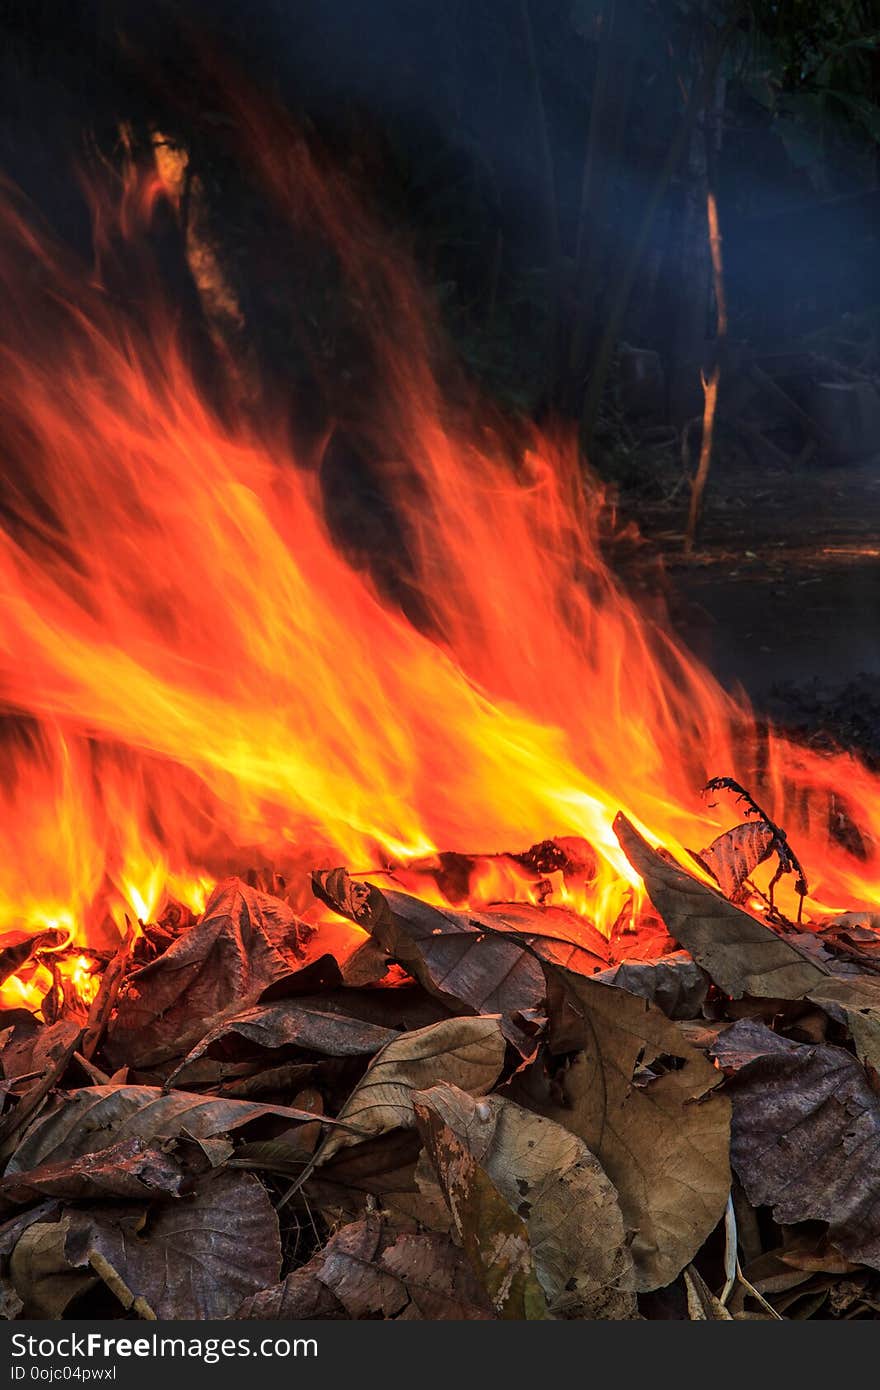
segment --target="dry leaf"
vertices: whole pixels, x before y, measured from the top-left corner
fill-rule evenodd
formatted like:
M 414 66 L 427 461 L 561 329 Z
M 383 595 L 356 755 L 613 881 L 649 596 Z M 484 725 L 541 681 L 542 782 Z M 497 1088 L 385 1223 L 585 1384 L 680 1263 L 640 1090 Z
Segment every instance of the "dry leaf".
M 547 1317 L 546 1300 L 536 1274 L 527 1227 L 523 1218 L 516 1213 L 471 1153 L 468 1147 L 444 1121 L 440 1113 L 431 1106 L 429 1093 L 417 1100 L 415 1109 L 418 1127 L 453 1219 L 458 1238 L 473 1270 L 497 1315 L 503 1319 L 535 1320 Z
M 141 1207 L 106 1205 L 67 1210 L 59 1223 L 31 1225 L 17 1245 L 11 1261 L 12 1277 L 29 1316 L 58 1317 L 73 1296 L 94 1282 L 89 1259 L 97 1252 L 134 1295 L 147 1303 L 160 1319 L 218 1319 L 232 1314 L 244 1298 L 276 1281 L 281 1270 L 281 1250 L 277 1219 L 262 1185 L 250 1175 L 224 1173 L 203 1183 L 195 1195 L 147 1212 Z
M 227 879 L 217 886 L 199 922 L 181 934 L 159 958 L 130 975 L 103 1048 L 114 1065 L 152 1065 L 176 1056 L 197 1037 L 190 1036 L 200 1021 L 212 1020 L 221 1010 L 254 1004 L 266 988 L 298 972 L 303 960 L 303 944 L 313 932 L 283 902 L 247 886 L 238 879 Z
M 752 1206 L 771 1206 L 776 1221 L 785 1226 L 812 1219 L 827 1222 L 829 1238 L 847 1258 L 880 1269 L 880 1194 L 877 1177 L 880 1154 L 880 1099 L 870 1087 L 863 1068 L 847 1051 L 827 1044 L 807 1045 L 784 1039 L 754 1020 L 741 1020 L 721 1034 L 711 1051 L 723 1068 L 736 1071 L 727 1084 L 733 1103 L 731 1159 Z
M 614 830 L 628 859 L 643 879 L 648 893 L 673 938 L 685 947 L 721 990 L 735 999 L 745 994 L 761 997 L 798 999 L 825 984 L 830 972 L 792 943 L 728 901 L 725 897 L 652 849 L 624 816 L 619 813 L 614 822 Z
M 702 1007 L 708 995 L 709 982 L 705 973 L 686 952 L 675 952 L 656 961 L 623 961 L 618 965 L 593 976 L 594 980 L 617 987 L 644 998 L 657 1005 L 669 1019 L 695 1019 L 701 1016 Z
M 533 1038 L 513 1017 L 542 1008 L 544 997 L 544 979 L 538 962 L 518 945 L 515 935 L 507 941 L 497 919 L 435 907 L 405 893 L 382 891 L 370 884 L 355 884 L 343 870 L 313 873 L 312 880 L 316 895 L 336 911 L 346 915 L 370 933 L 385 952 L 453 1011 L 500 1014 L 505 1036 L 527 1056 L 534 1052 Z
M 768 859 L 773 852 L 775 833 L 765 820 L 755 819 L 738 825 L 720 835 L 697 856 L 713 875 L 725 896 L 734 901 L 741 900 L 745 882 L 755 868 Z
M 73 1213 L 69 1213 L 56 1222 L 38 1222 L 31 1225 L 23 1232 L 11 1255 L 10 1274 L 14 1289 L 22 1303 L 25 1318 L 60 1319 L 72 1300 L 96 1284 L 97 1279 L 90 1269 L 73 1269 L 66 1257 L 65 1248 Z
M 180 1164 L 156 1144 L 150 1144 L 139 1138 L 129 1138 L 102 1150 L 69 1160 L 42 1164 L 26 1172 L 12 1172 L 0 1180 L 0 1195 L 10 1201 L 24 1203 L 46 1196 L 80 1200 L 93 1198 L 134 1200 L 140 1198 L 173 1197 L 179 1194 L 184 1175 Z
M 392 1030 L 321 1007 L 322 1000 L 292 999 L 258 1005 L 229 1017 L 210 1030 L 169 1075 L 165 1084 L 170 1087 L 183 1069 L 202 1056 L 214 1045 L 232 1036 L 242 1039 L 252 1047 L 271 1051 L 291 1046 L 333 1057 L 371 1055 L 398 1035 Z
M 413 1093 L 429 1088 L 440 1080 L 450 1081 L 473 1095 L 485 1095 L 497 1080 L 504 1062 L 505 1044 L 498 1016 L 452 1018 L 395 1038 L 374 1058 L 362 1080 L 339 1114 L 338 1119 L 357 1128 L 362 1133 L 377 1135 L 393 1128 L 414 1126 Z M 342 1147 L 358 1142 L 359 1136 L 340 1129 L 328 1136 L 317 1159 L 323 1164 Z
M 32 1125 L 7 1166 L 6 1175 L 25 1173 L 43 1164 L 67 1162 L 109 1147 L 119 1141 L 135 1138 L 146 1141 L 174 1138 L 184 1132 L 194 1139 L 217 1137 L 266 1116 L 307 1123 L 316 1116 L 287 1107 L 201 1095 L 180 1091 L 165 1092 L 153 1086 L 91 1086 L 67 1093 L 62 1105 Z
M 731 1315 L 720 1301 L 711 1291 L 699 1273 L 693 1265 L 689 1265 L 684 1269 L 683 1274 L 687 1296 L 688 1312 L 690 1320 L 733 1320 Z
M 730 1101 L 713 1092 L 722 1079 L 708 1060 L 685 1040 L 684 1034 L 653 1005 L 620 989 L 547 967 L 552 1053 L 577 1053 L 561 1077 L 562 1098 L 548 1087 L 542 1095 L 529 1094 L 529 1103 L 583 1139 L 617 1189 L 625 1221 L 635 1234 L 632 1246 L 638 1289 L 649 1290 L 670 1283 L 693 1257 L 723 1213 L 730 1185 L 729 1161 Z
M 617 1319 L 635 1316 L 633 1264 L 615 1188 L 583 1141 L 558 1124 L 496 1094 L 478 1101 L 452 1085 L 440 1084 L 416 1097 L 418 1110 L 431 1109 L 455 1135 L 512 1208 L 526 1224 L 535 1270 L 552 1313 L 575 1317 Z
M 491 1318 L 492 1311 L 462 1252 L 445 1237 L 434 1234 L 398 1233 L 374 1216 L 345 1226 L 304 1266 L 290 1274 L 282 1283 L 259 1293 L 245 1302 L 235 1316 L 250 1319 L 291 1319 L 362 1318 L 454 1320 Z

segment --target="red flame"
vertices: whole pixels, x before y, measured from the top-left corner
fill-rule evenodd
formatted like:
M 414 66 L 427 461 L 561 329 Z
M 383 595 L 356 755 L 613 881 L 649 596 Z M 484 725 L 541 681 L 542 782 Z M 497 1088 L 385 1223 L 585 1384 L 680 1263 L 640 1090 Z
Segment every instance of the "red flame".
M 153 170 L 129 168 L 115 194 L 95 200 L 96 265 L 88 275 L 37 227 L 11 188 L 4 190 L 2 280 L 7 310 L 0 345 L 0 408 L 4 417 L 6 521 L 0 536 L 0 700 L 15 715 L 0 753 L 0 928 L 62 926 L 78 943 L 107 944 L 131 917 L 149 919 L 169 896 L 199 909 L 216 873 L 255 862 L 405 864 L 442 850 L 517 851 L 548 835 L 582 836 L 596 851 L 596 867 L 574 905 L 606 930 L 643 891 L 610 829 L 618 809 L 686 862 L 731 819 L 697 794 L 714 772 L 758 782 L 765 807 L 788 831 L 812 877 L 808 915 L 877 901 L 878 781 L 851 758 L 819 756 L 774 736 L 758 739 L 752 716 L 635 604 L 605 565 L 598 540 L 605 501 L 568 441 L 508 427 L 483 408 L 449 404 L 438 381 L 431 315 L 405 262 L 391 251 L 340 175 L 318 173 L 304 142 L 272 113 L 243 105 L 235 114 L 236 140 L 277 213 L 314 227 L 334 248 L 353 295 L 363 297 L 370 351 L 381 366 L 382 397 L 370 402 L 369 440 L 405 522 L 425 622 L 416 627 L 332 542 L 313 461 L 299 459 L 284 423 L 242 405 L 241 378 L 232 373 L 222 419 L 199 393 L 160 281 L 145 256 L 146 234 L 159 204 L 176 205 L 186 157 L 158 136 Z M 236 314 L 218 263 L 190 221 L 189 262 L 215 327 Z M 141 250 L 141 318 L 116 305 L 104 272 L 119 241 Z M 516 871 L 487 860 L 469 890 L 476 901 L 516 892 Z M 841 793 L 862 831 L 863 855 L 842 849 L 829 824 Z

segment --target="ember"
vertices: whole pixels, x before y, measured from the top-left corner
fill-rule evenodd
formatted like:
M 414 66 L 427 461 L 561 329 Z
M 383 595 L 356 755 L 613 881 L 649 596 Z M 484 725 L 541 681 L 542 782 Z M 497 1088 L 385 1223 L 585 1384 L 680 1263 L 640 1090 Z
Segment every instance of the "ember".
M 292 239 L 318 237 L 358 306 L 363 350 L 382 381 L 357 428 L 396 514 L 384 581 L 340 537 L 325 479 L 336 424 L 310 444 L 258 381 L 246 349 L 247 319 L 182 137 L 157 131 L 146 150 L 122 130 L 124 161 L 90 175 L 95 265 L 83 265 L 9 183 L 2 186 L 0 396 L 6 442 L 0 557 L 0 992 L 5 1111 L 0 1119 L 3 1291 L 11 1316 L 59 1317 L 91 1306 L 148 1317 L 636 1317 L 641 1296 L 682 1280 L 692 1317 L 775 1310 L 739 1267 L 736 1212 L 767 1205 L 779 1225 L 813 1222 L 810 1258 L 877 1275 L 880 1227 L 863 1178 L 844 1163 L 847 1200 L 836 1206 L 826 1190 L 849 1143 L 815 1099 L 839 1083 L 871 1134 L 879 1130 L 880 779 L 851 754 L 819 752 L 762 725 L 636 600 L 606 562 L 607 541 L 620 540 L 612 499 L 585 468 L 573 432 L 509 421 L 451 373 L 433 308 L 413 268 L 348 182 L 286 117 L 243 86 L 230 89 L 224 152 Z M 159 226 L 185 257 L 213 353 L 210 391 L 199 374 L 156 250 Z M 784 1077 L 815 1168 L 781 1147 L 768 1169 L 759 1164 L 762 1077 Z M 728 1250 L 714 1294 L 694 1261 L 723 1222 Z M 330 1256 L 360 1264 L 359 1282 L 340 1281 Z M 488 1256 L 487 1229 L 510 1236 L 503 1256 Z

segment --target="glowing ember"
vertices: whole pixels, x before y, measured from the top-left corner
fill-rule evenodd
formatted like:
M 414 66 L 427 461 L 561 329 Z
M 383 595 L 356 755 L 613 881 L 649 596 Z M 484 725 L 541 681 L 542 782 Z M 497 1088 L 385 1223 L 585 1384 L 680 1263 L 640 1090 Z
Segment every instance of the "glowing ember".
M 339 180 L 319 175 L 300 139 L 257 107 L 237 111 L 239 154 L 292 225 L 304 218 L 329 241 L 354 290 L 383 309 L 366 316 L 371 351 L 384 368 L 385 397 L 371 404 L 376 468 L 392 481 L 407 533 L 425 624 L 415 627 L 331 541 L 313 459 L 297 459 L 283 422 L 243 410 L 239 380 L 231 380 L 223 423 L 198 392 L 143 240 L 159 202 L 176 207 L 187 160 L 157 135 L 155 169 L 128 171 L 115 195 L 96 197 L 97 266 L 88 276 L 37 230 L 10 188 L 4 194 L 0 379 L 7 523 L 0 537 L 0 697 L 11 715 L 0 749 L 0 927 L 63 925 L 75 945 L 110 949 L 130 919 L 155 919 L 170 898 L 198 912 L 219 872 L 277 862 L 306 897 L 305 865 L 396 866 L 398 882 L 444 897 L 420 862 L 443 850 L 484 851 L 466 888 L 472 903 L 511 896 L 570 903 L 605 930 L 638 907 L 642 890 L 610 827 L 618 809 L 685 862 L 731 821 L 730 808 L 699 800 L 699 786 L 718 771 L 759 786 L 766 809 L 788 831 L 811 875 L 807 915 L 878 901 L 878 781 L 849 757 L 828 758 L 757 734 L 752 717 L 633 603 L 605 566 L 598 539 L 604 501 L 568 440 L 509 432 L 487 411 L 446 404 L 432 369 L 429 313 L 399 255 L 382 257 L 379 233 Z M 549 835 L 582 837 L 594 855 L 576 887 L 489 855 L 520 850 Z M 216 261 L 198 242 L 196 218 L 186 246 L 213 325 L 236 313 Z M 137 322 L 104 290 L 123 241 L 154 297 Z M 5 984 L 3 1000 L 34 1006 L 51 976 L 43 961 Z M 858 856 L 831 838 L 833 795 L 845 795 L 864 848 Z M 63 967 L 86 1002 L 96 984 L 91 957 L 78 955 Z

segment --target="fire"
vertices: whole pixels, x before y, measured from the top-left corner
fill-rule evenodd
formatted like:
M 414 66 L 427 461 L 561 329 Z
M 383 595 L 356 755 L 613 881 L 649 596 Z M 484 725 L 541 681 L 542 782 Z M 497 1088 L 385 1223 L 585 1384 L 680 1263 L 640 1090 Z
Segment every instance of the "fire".
M 685 862 L 733 819 L 699 798 L 699 787 L 719 770 L 761 787 L 761 800 L 788 832 L 812 878 L 808 915 L 878 901 L 878 780 L 851 758 L 823 756 L 758 733 L 753 718 L 630 597 L 603 561 L 601 535 L 610 511 L 569 440 L 506 424 L 477 402 L 450 404 L 439 385 L 433 318 L 405 261 L 381 247 L 379 231 L 339 177 L 319 172 L 301 138 L 256 103 L 236 110 L 232 138 L 275 213 L 324 236 L 363 311 L 363 335 L 382 385 L 360 430 L 401 514 L 420 619 L 413 622 L 332 539 L 321 482 L 322 457 L 299 456 L 285 420 L 254 406 L 253 384 L 231 368 L 222 411 L 201 393 L 148 247 L 153 218 L 174 215 L 187 167 L 185 153 L 157 134 L 152 167 L 131 162 L 114 192 L 95 194 L 95 264 L 88 273 L 50 239 L 12 189 L 4 189 L 1 275 L 7 310 L 0 333 L 0 408 L 4 421 L 4 524 L 0 536 L 0 700 L 9 714 L 0 751 L 0 928 L 63 922 L 75 946 L 112 947 L 130 921 L 154 918 L 170 898 L 200 910 L 217 874 L 265 861 L 301 868 L 343 862 L 399 872 L 444 850 L 514 853 L 551 834 L 582 837 L 595 854 L 593 870 L 574 891 L 550 876 L 554 903 L 567 902 L 607 931 L 623 912 L 637 912 L 643 889 L 610 828 L 618 809 Z M 238 312 L 216 256 L 198 242 L 198 217 L 187 229 L 187 252 L 218 341 Z M 471 901 L 532 894 L 534 878 L 487 857 L 469 885 Z M 858 822 L 862 848 L 846 849 L 832 833 L 835 814 Z M 95 982 L 89 956 L 66 967 L 87 998 Z M 135 309 L 120 302 L 121 276 L 137 280 Z M 29 986 L 10 981 L 4 999 Z

